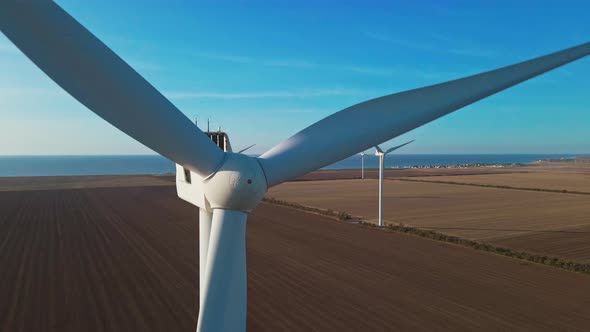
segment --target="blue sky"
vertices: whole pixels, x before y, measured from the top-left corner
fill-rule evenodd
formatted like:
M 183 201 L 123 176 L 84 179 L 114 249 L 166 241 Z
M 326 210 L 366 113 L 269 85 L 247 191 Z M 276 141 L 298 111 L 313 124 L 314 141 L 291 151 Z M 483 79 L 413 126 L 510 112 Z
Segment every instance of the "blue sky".
M 585 1 L 485 1 L 395 1 L 391 2 L 359 1 L 316 2 L 268 1 L 142 1 L 85 1 L 63 0 L 58 3 L 128 62 L 190 118 L 198 116 L 203 125 L 209 116 L 213 127 L 220 125 L 229 133 L 235 149 L 257 143 L 250 153 L 261 153 L 312 123 L 353 104 L 379 96 L 461 77 L 520 61 L 590 40 L 589 3 Z M 590 58 L 586 58 L 480 102 L 404 135 L 385 145 L 416 139 L 403 153 L 590 153 Z M 0 33 L 0 155 L 75 154 L 148 154 L 153 152 L 103 121 L 60 89 Z

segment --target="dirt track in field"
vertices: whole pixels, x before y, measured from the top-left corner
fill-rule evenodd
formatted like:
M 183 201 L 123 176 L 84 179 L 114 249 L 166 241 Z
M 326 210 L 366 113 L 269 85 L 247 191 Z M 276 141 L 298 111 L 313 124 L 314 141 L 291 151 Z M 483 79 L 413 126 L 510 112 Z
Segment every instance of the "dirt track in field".
M 590 277 L 474 251 L 470 249 L 336 221 L 283 207 L 261 204 L 249 218 L 247 235 L 249 278 L 248 331 L 317 331 L 452 330 L 586 330 L 590 320 Z M 195 331 L 198 306 L 198 246 L 197 209 L 177 199 L 173 186 L 136 187 L 0 192 L 0 331 Z

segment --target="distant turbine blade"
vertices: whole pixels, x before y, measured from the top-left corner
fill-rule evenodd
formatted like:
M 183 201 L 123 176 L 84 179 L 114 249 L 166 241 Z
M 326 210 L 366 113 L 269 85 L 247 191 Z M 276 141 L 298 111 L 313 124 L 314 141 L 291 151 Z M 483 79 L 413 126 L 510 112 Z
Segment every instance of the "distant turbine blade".
M 480 74 L 439 84 L 373 99 L 350 107 L 334 114 L 310 126 L 274 147 L 258 158 L 265 172 L 270 187 L 338 161 L 377 144 L 391 139 L 429 122 L 484 98 L 541 74 L 590 54 L 590 42 L 531 60 Z
M 198 319 L 197 332 L 246 331 L 247 291 L 246 251 L 245 244 L 247 214 L 240 211 L 215 209 L 213 213 L 212 224 L 209 242 L 205 275 Z
M 205 177 L 214 172 L 223 159 L 225 154 L 217 147 L 183 114 L 169 101 L 119 57 L 55 3 L 51 1 L 9 1 L 0 1 L 0 30 L 30 59 L 53 80 L 76 99 L 98 115 L 119 129 L 148 147 L 179 164 Z
M 413 140 L 410 141 L 405 143 L 391 148 L 387 150 L 386 150 L 384 154 L 387 154 L 400 148 L 413 142 L 415 141 Z
M 238 153 L 242 153 L 247 150 L 255 146 L 257 144 L 253 144 L 239 151 Z
M 385 152 L 377 145 L 375 145 L 375 149 L 378 151 L 376 152 L 383 153 Z

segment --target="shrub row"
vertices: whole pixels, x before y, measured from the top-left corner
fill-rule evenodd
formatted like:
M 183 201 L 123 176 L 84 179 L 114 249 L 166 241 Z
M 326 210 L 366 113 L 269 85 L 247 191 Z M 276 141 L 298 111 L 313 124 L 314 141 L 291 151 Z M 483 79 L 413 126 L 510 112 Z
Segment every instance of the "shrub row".
M 261 200 L 267 203 L 289 207 L 304 211 L 322 215 L 337 219 L 341 221 L 345 221 L 353 219 L 352 216 L 345 212 L 340 211 L 336 211 L 329 209 L 323 209 L 307 206 L 278 199 L 271 197 L 265 197 Z

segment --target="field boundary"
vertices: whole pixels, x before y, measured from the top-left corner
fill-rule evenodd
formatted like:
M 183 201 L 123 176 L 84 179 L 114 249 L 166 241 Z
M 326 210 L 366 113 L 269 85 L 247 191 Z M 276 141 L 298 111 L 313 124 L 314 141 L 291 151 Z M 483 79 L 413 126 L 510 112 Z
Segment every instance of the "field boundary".
M 302 211 L 306 212 L 320 215 L 332 218 L 341 221 L 359 221 L 360 223 L 360 218 L 354 218 L 349 214 L 345 212 L 340 211 L 336 211 L 329 209 L 323 209 L 291 202 L 274 198 L 275 197 L 265 197 L 261 200 L 266 203 L 293 208 Z
M 402 224 L 396 225 L 385 225 L 382 229 L 373 223 L 367 222 L 363 217 L 354 217 L 343 211 L 336 211 L 329 209 L 323 209 L 304 205 L 274 198 L 275 197 L 264 197 L 262 201 L 269 204 L 287 207 L 306 212 L 325 216 L 340 221 L 346 221 L 355 222 L 364 227 L 387 230 L 428 239 L 435 241 L 448 243 L 471 248 L 475 250 L 486 252 L 536 264 L 544 265 L 568 271 L 590 275 L 590 264 L 577 262 L 549 256 L 520 251 L 508 248 L 500 247 L 485 243 L 445 234 L 431 230 L 421 229 Z
M 540 188 L 517 187 L 502 185 L 482 184 L 466 182 L 445 181 L 429 180 L 418 179 L 400 178 L 389 178 L 386 180 L 427 183 L 442 184 L 457 185 L 472 186 L 490 188 L 502 189 L 517 190 L 530 191 L 541 192 L 560 193 L 580 195 L 590 195 L 590 192 L 578 191 L 565 190 Z

